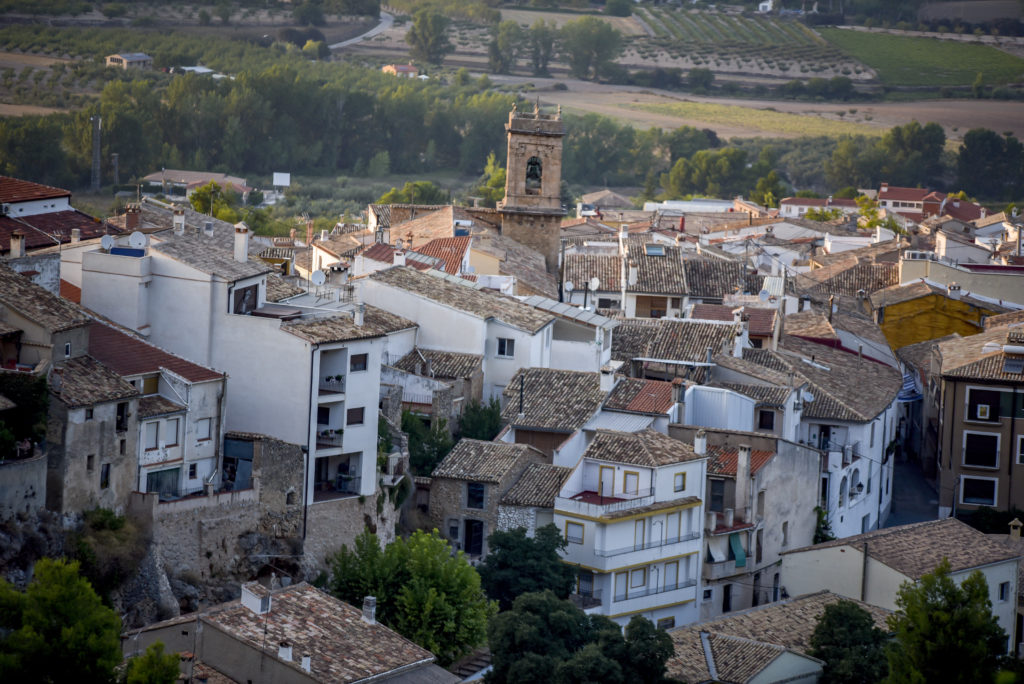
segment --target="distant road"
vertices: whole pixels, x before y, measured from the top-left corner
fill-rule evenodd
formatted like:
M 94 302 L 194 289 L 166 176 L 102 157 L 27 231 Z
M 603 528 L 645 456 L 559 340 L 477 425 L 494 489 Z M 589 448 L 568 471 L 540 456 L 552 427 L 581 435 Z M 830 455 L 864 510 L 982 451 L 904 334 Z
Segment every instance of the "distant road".
M 356 37 L 328 46 L 331 50 L 340 49 L 372 37 L 392 27 L 394 20 L 394 16 L 386 11 L 380 11 L 380 23 L 368 31 Z

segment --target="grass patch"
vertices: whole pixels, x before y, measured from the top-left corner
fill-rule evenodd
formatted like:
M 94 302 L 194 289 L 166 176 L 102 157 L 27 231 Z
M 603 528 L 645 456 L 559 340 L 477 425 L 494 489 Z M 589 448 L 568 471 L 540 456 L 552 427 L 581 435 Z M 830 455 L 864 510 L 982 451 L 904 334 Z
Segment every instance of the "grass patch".
M 622 107 L 656 113 L 714 125 L 742 127 L 763 132 L 767 135 L 837 136 L 858 134 L 876 136 L 885 132 L 877 127 L 845 121 L 835 121 L 817 117 L 730 105 L 693 102 L 659 104 L 627 104 Z
M 998 84 L 1017 81 L 1024 77 L 1024 61 L 987 45 L 929 38 L 913 37 L 827 28 L 818 31 L 829 42 L 875 70 L 882 82 L 891 85 L 921 86 L 970 85 L 981 71 L 987 84 Z

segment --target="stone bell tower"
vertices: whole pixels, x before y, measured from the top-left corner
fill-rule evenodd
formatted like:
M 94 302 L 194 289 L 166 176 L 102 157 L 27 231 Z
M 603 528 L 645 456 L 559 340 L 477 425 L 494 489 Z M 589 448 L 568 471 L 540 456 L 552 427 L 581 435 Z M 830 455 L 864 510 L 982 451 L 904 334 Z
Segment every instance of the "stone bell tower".
M 557 271 L 560 226 L 563 213 L 560 195 L 562 156 L 562 139 L 566 131 L 559 111 L 555 114 L 542 114 L 536 105 L 532 113 L 522 112 L 513 107 L 506 128 L 508 144 L 506 183 L 504 199 L 497 204 L 502 216 L 502 234 L 543 254 L 548 272 L 553 273 Z

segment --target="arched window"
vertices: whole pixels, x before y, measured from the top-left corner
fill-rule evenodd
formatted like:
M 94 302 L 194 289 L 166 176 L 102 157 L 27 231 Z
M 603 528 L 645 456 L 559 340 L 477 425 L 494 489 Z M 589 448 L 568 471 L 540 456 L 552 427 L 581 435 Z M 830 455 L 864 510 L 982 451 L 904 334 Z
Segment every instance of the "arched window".
M 841 508 L 846 505 L 847 494 L 848 484 L 847 479 L 845 475 L 841 481 L 839 492 L 838 506 Z
M 542 182 L 542 163 L 539 157 L 534 156 L 529 158 L 526 165 L 525 190 L 527 194 L 539 194 Z

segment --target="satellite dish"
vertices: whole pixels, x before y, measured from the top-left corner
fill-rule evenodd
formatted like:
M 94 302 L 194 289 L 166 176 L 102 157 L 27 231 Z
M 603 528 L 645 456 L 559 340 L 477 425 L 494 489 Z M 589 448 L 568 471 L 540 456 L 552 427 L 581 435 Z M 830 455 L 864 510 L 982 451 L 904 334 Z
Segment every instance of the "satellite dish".
M 567 281 L 564 284 L 564 290 L 571 293 L 574 289 L 574 286 L 572 282 L 573 281 Z
M 134 248 L 141 249 L 147 245 L 148 239 L 146 235 L 138 231 L 133 231 L 129 237 L 129 245 Z
M 759 293 L 758 297 L 760 301 L 764 302 L 769 300 L 770 294 L 767 289 L 762 289 Z
M 115 243 L 114 238 L 110 235 L 103 235 L 101 238 L 101 245 L 103 249 L 109 252 L 110 249 L 114 247 Z
M 314 285 L 320 286 L 324 284 L 326 280 L 326 277 L 323 271 L 318 270 L 313 272 L 311 276 L 311 280 Z
M 809 392 L 805 390 L 806 391 L 802 391 L 801 397 L 803 401 L 809 403 L 814 401 L 814 395 Z
M 600 284 L 600 278 L 596 277 L 591 278 L 589 282 L 589 290 L 595 291 L 599 288 Z

